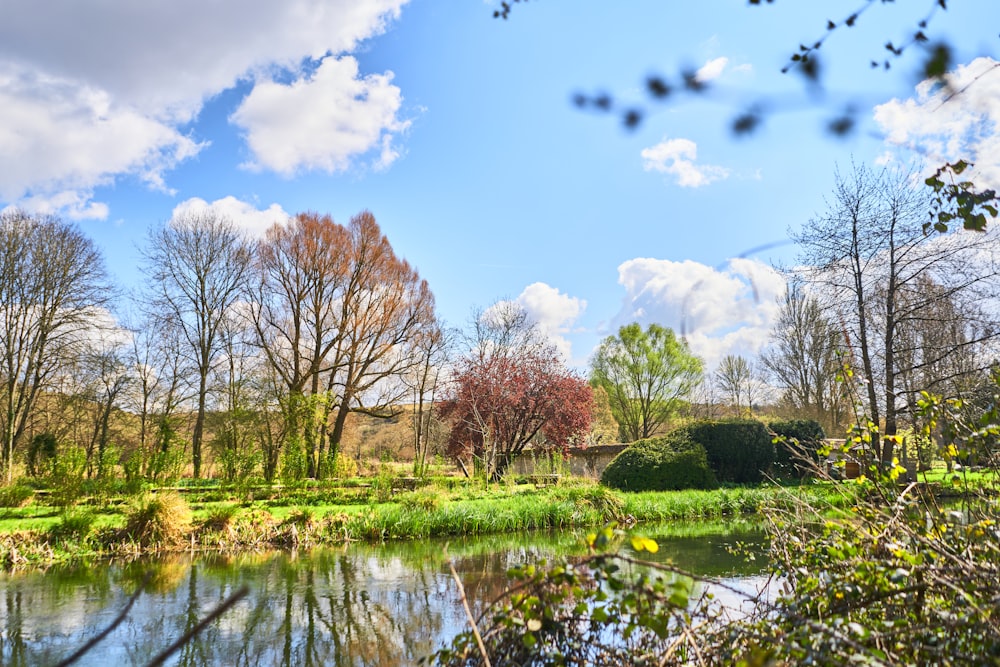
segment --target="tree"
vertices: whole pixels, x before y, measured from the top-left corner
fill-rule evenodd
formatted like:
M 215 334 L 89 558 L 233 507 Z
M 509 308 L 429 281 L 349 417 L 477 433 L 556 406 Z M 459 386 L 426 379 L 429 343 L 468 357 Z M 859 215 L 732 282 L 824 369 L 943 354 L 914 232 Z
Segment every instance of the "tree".
M 833 199 L 825 215 L 811 220 L 794 237 L 801 247 L 805 278 L 817 287 L 837 318 L 844 324 L 850 366 L 860 366 L 867 417 L 882 428 L 883 439 L 875 454 L 883 466 L 889 466 L 893 460 L 903 387 L 896 385 L 900 378 L 903 324 L 948 294 L 983 299 L 995 296 L 999 272 L 997 243 L 992 235 L 963 231 L 943 237 L 926 235 L 923 228 L 927 203 L 927 194 L 914 189 L 912 173 L 883 171 L 875 173 L 857 165 L 849 178 L 838 175 Z M 921 291 L 920 287 L 927 278 L 945 286 L 944 290 Z
M 790 407 L 799 415 L 815 419 L 831 433 L 836 432 L 842 423 L 845 399 L 843 384 L 837 381 L 842 369 L 840 356 L 842 332 L 826 315 L 816 297 L 806 295 L 801 285 L 793 281 L 787 289 L 771 334 L 770 344 L 761 357 L 761 362 L 781 391 L 781 402 Z
M 427 284 L 407 262 L 396 255 L 370 211 L 354 216 L 346 227 L 338 224 L 329 216 L 301 214 L 270 229 L 258 249 L 250 310 L 263 353 L 286 389 L 289 446 L 303 448 L 306 476 L 320 477 L 325 460 L 333 461 L 343 436 L 347 417 L 352 411 L 383 418 L 395 416 L 400 401 L 410 390 L 402 378 L 421 362 L 416 345 L 436 329 L 433 296 Z
M 677 338 L 672 330 L 653 323 L 644 332 L 637 322 L 620 328 L 617 336 L 609 336 L 600 345 L 591 363 L 591 385 L 602 387 L 607 392 L 614 417 L 618 421 L 627 442 L 651 437 L 675 414 L 681 403 L 701 382 L 703 371 L 702 361 L 690 352 L 685 341 Z
M 469 351 L 455 364 L 453 385 L 440 409 L 441 419 L 450 420 L 449 453 L 459 461 L 471 455 L 488 480 L 498 481 L 515 458 L 530 444 L 542 435 L 553 447 L 566 448 L 573 439 L 585 436 L 590 426 L 592 398 L 590 387 L 566 367 L 555 347 L 543 338 L 537 326 L 520 306 L 509 302 L 501 302 L 474 318 Z
M 252 254 L 252 246 L 231 220 L 209 213 L 185 214 L 150 232 L 145 254 L 155 302 L 163 317 L 170 318 L 180 329 L 186 343 L 186 352 L 193 362 L 197 376 L 196 414 L 192 437 L 192 457 L 193 473 L 196 478 L 200 476 L 202 464 L 202 446 L 209 391 L 209 378 L 215 364 L 221 341 L 220 332 L 226 317 L 241 295 Z
M 303 447 L 308 476 L 315 477 L 319 469 L 318 451 L 323 426 L 307 408 L 306 395 L 317 396 L 326 390 L 323 375 L 331 371 L 334 362 L 331 358 L 343 336 L 342 311 L 350 270 L 349 240 L 347 230 L 330 217 L 306 213 L 297 215 L 286 223 L 275 224 L 258 245 L 251 302 L 251 314 L 263 353 L 287 392 L 286 409 L 287 435 L 293 447 Z
M 12 476 L 13 455 L 24 435 L 38 398 L 65 360 L 74 357 L 87 332 L 92 331 L 96 312 L 108 303 L 111 292 L 108 286 L 102 257 L 93 242 L 76 227 L 47 216 L 35 216 L 15 210 L 0 213 L 0 359 L 0 399 L 2 403 L 2 459 L 6 467 L 8 482 Z
M 754 366 L 743 357 L 738 355 L 725 355 L 715 373 L 715 378 L 721 390 L 726 396 L 730 405 L 734 408 L 737 416 L 744 416 L 744 410 L 751 416 L 754 404 L 759 402 L 762 391 L 762 385 L 758 378 L 758 374 Z
M 413 416 L 414 473 L 417 477 L 424 475 L 431 441 L 430 432 L 434 417 L 434 405 L 442 370 L 446 360 L 452 337 L 450 332 L 440 326 L 435 326 L 427 329 L 415 340 L 414 349 L 419 362 L 408 375 L 407 380 L 412 390 L 414 399 Z
M 86 462 L 88 476 L 102 477 L 108 472 L 105 468 L 106 458 L 105 454 L 109 444 L 111 418 L 115 410 L 119 410 L 122 394 L 126 392 L 134 379 L 132 372 L 125 359 L 126 352 L 125 341 L 111 336 L 107 339 L 87 345 L 82 355 L 78 368 L 84 379 L 84 388 L 87 399 L 92 403 L 93 415 L 93 429 L 91 437 L 86 447 Z
M 592 411 L 593 417 L 591 430 L 588 439 L 588 444 L 610 444 L 619 442 L 620 436 L 620 428 L 618 423 L 615 419 L 612 411 L 607 391 L 602 386 L 594 386 L 592 392 L 594 397 Z
M 352 264 L 341 304 L 341 334 L 329 378 L 328 389 L 336 399 L 335 411 L 328 435 L 328 456 L 332 462 L 338 450 L 348 415 L 353 412 L 380 418 L 397 416 L 399 402 L 408 394 L 408 388 L 403 378 L 421 363 L 422 356 L 416 346 L 437 329 L 434 298 L 427 283 L 409 263 L 397 256 L 371 213 L 366 210 L 351 219 L 347 228 L 350 241 L 345 250 Z

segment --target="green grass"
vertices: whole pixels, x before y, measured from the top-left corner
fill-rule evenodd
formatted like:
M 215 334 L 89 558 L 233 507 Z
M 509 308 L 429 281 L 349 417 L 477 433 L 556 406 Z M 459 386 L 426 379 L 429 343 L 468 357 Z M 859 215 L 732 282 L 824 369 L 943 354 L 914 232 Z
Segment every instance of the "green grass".
M 341 544 L 348 541 L 382 541 L 512 534 L 542 530 L 588 529 L 616 521 L 623 525 L 689 521 L 703 523 L 752 517 L 765 506 L 792 503 L 803 496 L 828 503 L 830 507 L 847 507 L 863 487 L 853 484 L 814 483 L 797 486 L 739 487 L 714 490 L 629 493 L 615 491 L 586 480 L 563 479 L 558 486 L 541 488 L 512 481 L 497 485 L 451 479 L 409 491 L 394 490 L 387 502 L 377 502 L 378 494 L 363 486 L 340 487 L 333 483 L 262 489 L 252 495 L 203 484 L 196 491 L 179 494 L 192 511 L 190 527 L 176 546 L 231 551 Z M 39 503 L 39 495 L 25 507 L 0 509 L 0 547 L 0 563 L 8 562 L 3 551 L 11 545 L 43 564 L 90 554 L 135 554 L 171 540 L 126 535 L 126 515 L 135 498 L 117 497 L 94 502 L 83 499 L 75 510 L 93 514 L 93 522 L 85 539 L 55 541 L 65 511 Z

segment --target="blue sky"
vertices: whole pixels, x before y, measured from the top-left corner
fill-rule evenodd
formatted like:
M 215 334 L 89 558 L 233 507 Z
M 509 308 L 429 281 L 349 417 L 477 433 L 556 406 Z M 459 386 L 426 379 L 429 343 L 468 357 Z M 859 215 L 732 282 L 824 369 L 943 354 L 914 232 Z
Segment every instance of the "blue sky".
M 583 367 L 597 341 L 632 320 L 681 328 L 710 366 L 726 352 L 754 355 L 765 341 L 783 283 L 769 265 L 795 262 L 787 233 L 823 209 L 838 164 L 967 158 L 977 161 L 976 179 L 984 186 L 1000 186 L 1000 71 L 996 67 L 1000 7 L 995 0 L 956 1 L 932 16 L 927 34 L 955 45 L 958 81 L 979 80 L 944 107 L 914 74 L 921 56 L 913 49 L 887 71 L 869 69 L 871 59 L 884 60 L 886 40 L 900 43 L 936 2 L 872 3 L 855 28 L 835 30 L 823 47 L 824 95 L 810 95 L 799 76 L 779 72 L 799 44 L 822 37 L 828 18 L 839 23 L 865 2 L 777 3 L 752 8 L 745 0 L 703 2 L 543 0 L 517 4 L 507 22 L 491 18 L 495 3 L 472 0 L 287 0 L 107 2 L 5 0 L 0 18 L 0 205 L 50 212 L 75 221 L 102 247 L 113 275 L 124 287 L 140 284 L 139 250 L 149 228 L 188 208 L 212 206 L 256 235 L 272 221 L 302 211 L 329 213 L 342 223 L 364 208 L 372 211 L 393 245 L 431 284 L 443 319 L 456 326 L 498 299 L 518 299 L 545 325 L 574 365 Z M 575 109 L 570 99 L 576 93 L 606 91 L 625 103 L 644 103 L 651 113 L 636 131 L 625 131 L 617 117 Z M 681 70 L 697 71 L 710 92 L 649 106 L 641 88 L 649 73 L 676 80 Z M 732 118 L 757 100 L 776 108 L 753 136 L 735 139 L 727 128 Z M 822 125 L 849 104 L 856 109 L 860 127 L 849 139 L 829 138 Z

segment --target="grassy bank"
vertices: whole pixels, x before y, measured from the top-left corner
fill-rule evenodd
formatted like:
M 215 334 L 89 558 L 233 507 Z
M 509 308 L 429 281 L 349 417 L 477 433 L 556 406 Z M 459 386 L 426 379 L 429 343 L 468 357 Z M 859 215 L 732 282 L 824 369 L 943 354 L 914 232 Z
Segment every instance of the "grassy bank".
M 376 542 L 598 526 L 614 521 L 627 524 L 743 516 L 758 513 L 764 506 L 785 503 L 805 495 L 841 506 L 850 502 L 838 486 L 767 487 L 626 494 L 588 482 L 572 481 L 561 486 L 538 488 L 528 484 L 485 487 L 472 484 L 435 484 L 412 491 L 394 491 L 384 501 L 371 491 L 365 498 L 350 490 L 328 488 L 269 490 L 263 492 L 205 487 L 183 495 L 171 490 L 135 497 L 104 497 L 63 509 L 46 504 L 44 496 L 26 499 L 24 506 L 0 510 L 0 565 L 11 570 L 88 557 L 132 556 L 169 550 L 257 550 L 343 544 L 355 541 Z

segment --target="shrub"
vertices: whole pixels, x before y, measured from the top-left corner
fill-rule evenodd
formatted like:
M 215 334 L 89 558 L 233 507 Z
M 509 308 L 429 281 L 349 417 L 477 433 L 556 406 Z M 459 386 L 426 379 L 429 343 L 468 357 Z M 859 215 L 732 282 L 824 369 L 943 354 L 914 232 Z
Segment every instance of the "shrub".
M 330 476 L 337 479 L 342 479 L 354 477 L 358 474 L 358 464 L 354 459 L 344 455 L 342 452 L 338 452 L 335 456 L 331 467 Z
M 226 504 L 216 507 L 211 510 L 202 523 L 202 529 L 211 532 L 231 532 L 234 521 L 239 510 L 238 506 Z
M 796 420 L 776 420 L 769 423 L 767 427 L 779 437 L 779 442 L 775 443 L 774 461 L 775 473 L 800 477 L 808 473 L 820 461 L 818 451 L 825 436 L 822 426 L 815 420 L 794 419 Z
M 770 470 L 774 461 L 774 447 L 771 436 L 760 421 L 748 419 L 695 422 L 682 428 L 690 439 L 703 446 L 707 456 L 708 464 L 720 482 L 737 483 L 759 483 Z
M 34 491 L 32 487 L 20 480 L 13 484 L 0 487 L 0 507 L 7 508 L 15 508 L 22 507 L 28 504 L 33 497 Z
M 419 489 L 401 496 L 400 503 L 404 509 L 426 511 L 435 511 L 439 509 L 446 499 L 444 493 L 438 489 L 430 488 Z
M 57 441 L 54 434 L 46 432 L 37 434 L 32 439 L 28 449 L 26 461 L 27 472 L 31 476 L 41 476 L 52 473 L 57 457 Z
M 623 451 L 611 461 L 602 475 L 601 483 L 609 487 L 627 491 L 652 491 L 714 488 L 718 484 L 708 464 L 705 448 L 693 441 L 684 432 L 675 432 L 666 436 L 639 441 Z
M 180 495 L 174 492 L 162 492 L 142 497 L 126 514 L 125 533 L 133 540 L 144 546 L 158 544 L 167 545 L 176 544 L 184 538 L 191 528 L 192 516 L 190 508 Z
M 64 540 L 69 539 L 84 540 L 90 535 L 97 517 L 92 513 L 88 511 L 75 511 L 71 510 L 64 513 L 59 523 L 52 526 L 49 530 L 49 535 L 56 540 Z

